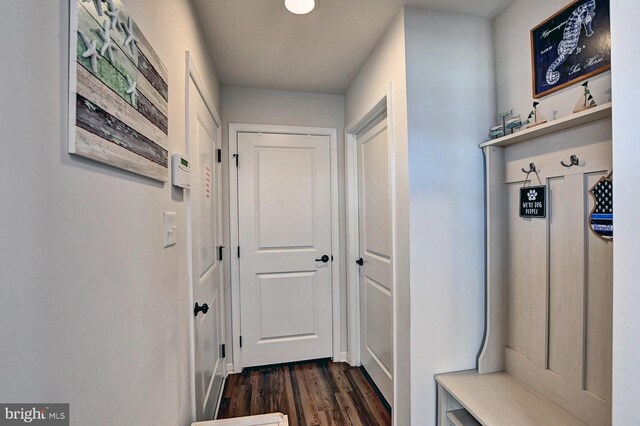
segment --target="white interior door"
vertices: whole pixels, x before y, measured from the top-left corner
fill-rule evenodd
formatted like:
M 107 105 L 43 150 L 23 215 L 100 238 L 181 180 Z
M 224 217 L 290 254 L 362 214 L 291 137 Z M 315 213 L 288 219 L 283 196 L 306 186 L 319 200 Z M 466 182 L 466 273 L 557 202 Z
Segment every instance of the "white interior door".
M 238 180 L 239 244 L 242 363 L 244 367 L 327 357 L 332 356 L 331 221 L 330 174 L 330 136 L 323 136 L 239 132 L 237 141 L 239 157 Z
M 196 414 L 197 420 L 205 420 L 213 418 L 225 372 L 221 349 L 223 342 L 223 308 L 222 263 L 218 258 L 218 248 L 222 243 L 221 202 L 221 168 L 217 161 L 216 150 L 219 146 L 219 128 L 207 107 L 194 83 L 190 79 L 189 100 L 189 139 L 188 154 L 191 164 L 190 216 L 191 266 L 194 305 L 205 306 L 196 316 L 194 308 L 194 377 Z
M 359 221 L 360 253 L 362 261 L 360 268 L 360 322 L 361 326 L 360 351 L 362 364 L 390 405 L 393 401 L 393 324 L 391 218 L 389 144 L 386 114 L 358 135 L 359 207 Z

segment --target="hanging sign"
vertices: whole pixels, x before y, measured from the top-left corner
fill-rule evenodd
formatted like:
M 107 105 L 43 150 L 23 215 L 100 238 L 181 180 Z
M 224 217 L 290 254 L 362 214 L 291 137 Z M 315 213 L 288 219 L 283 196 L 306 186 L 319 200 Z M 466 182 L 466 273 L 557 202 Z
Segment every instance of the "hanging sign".
M 546 218 L 546 186 L 542 185 L 540 186 L 527 186 L 520 188 L 520 217 L 527 218 Z
M 595 201 L 594 207 L 589 217 L 589 225 L 592 231 L 601 238 L 608 240 L 613 240 L 613 190 L 612 173 L 599 180 L 589 191 Z

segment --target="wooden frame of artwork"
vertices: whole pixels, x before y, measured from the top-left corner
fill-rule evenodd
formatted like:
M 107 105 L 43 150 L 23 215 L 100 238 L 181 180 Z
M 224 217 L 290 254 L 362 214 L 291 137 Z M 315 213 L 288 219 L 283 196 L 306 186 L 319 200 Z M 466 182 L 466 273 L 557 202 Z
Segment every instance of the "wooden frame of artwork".
M 164 182 L 168 182 L 168 71 L 120 0 L 70 0 L 69 99 L 69 152 L 73 154 Z
M 534 98 L 540 98 L 606 71 L 610 69 L 611 38 L 610 33 L 609 0 L 576 0 L 531 30 L 530 34 L 532 62 L 532 89 Z

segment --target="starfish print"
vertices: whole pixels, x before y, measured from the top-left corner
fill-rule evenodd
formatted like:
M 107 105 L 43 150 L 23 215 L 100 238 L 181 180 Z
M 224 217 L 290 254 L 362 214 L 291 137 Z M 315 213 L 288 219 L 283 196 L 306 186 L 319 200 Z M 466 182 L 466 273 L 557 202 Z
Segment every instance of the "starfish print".
M 113 58 L 113 45 L 112 40 L 110 36 L 110 25 L 108 20 L 104 20 L 103 27 L 97 30 L 103 42 L 103 45 L 101 49 L 100 54 L 104 57 L 106 52 L 111 63 L 114 63 Z
M 102 6 L 102 0 L 82 0 L 84 4 L 85 3 L 91 1 L 93 1 L 93 3 L 97 12 L 98 15 L 101 16 L 103 15 Z
M 130 45 L 129 46 L 134 54 L 135 53 L 134 48 L 135 43 L 135 39 L 133 27 L 133 21 L 131 17 L 128 17 L 127 24 L 121 23 L 122 30 L 123 29 L 126 33 L 126 37 L 124 42 L 124 46 Z
M 137 83 L 137 82 L 131 80 L 131 79 L 128 74 L 126 76 L 128 87 L 125 92 L 131 96 L 131 101 L 134 106 L 136 105 L 137 87 L 136 89 Z
M 120 9 L 115 6 L 114 0 L 106 0 L 107 4 L 107 11 L 105 11 L 105 14 L 110 17 L 111 23 L 111 29 L 116 29 L 119 19 L 119 15 Z
M 97 66 L 97 62 L 100 57 L 99 53 L 97 51 L 97 40 L 90 41 L 86 34 L 82 31 L 78 31 L 86 47 L 86 51 L 82 55 L 83 58 L 90 58 L 91 62 L 91 67 L 94 73 L 98 72 Z

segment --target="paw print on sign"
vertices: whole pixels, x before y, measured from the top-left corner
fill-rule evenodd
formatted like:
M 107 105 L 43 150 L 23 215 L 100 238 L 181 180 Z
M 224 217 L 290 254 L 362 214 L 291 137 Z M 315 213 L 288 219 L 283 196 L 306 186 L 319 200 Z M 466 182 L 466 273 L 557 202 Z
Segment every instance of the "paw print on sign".
M 527 195 L 529 201 L 535 201 L 537 198 L 537 191 L 533 190 L 530 190 Z

